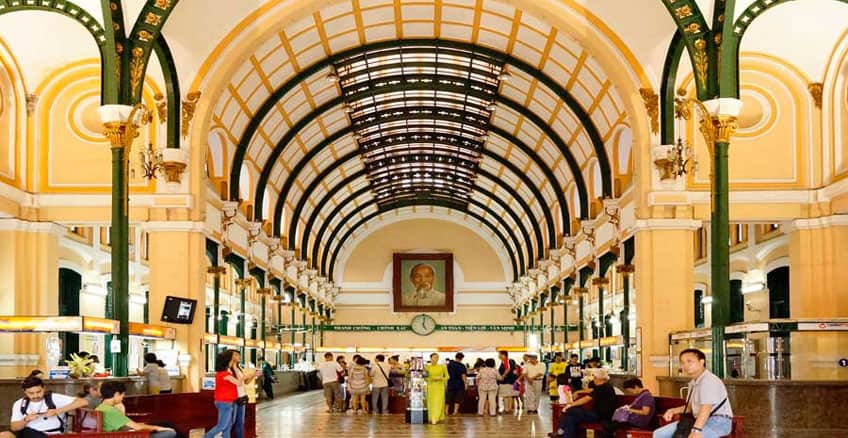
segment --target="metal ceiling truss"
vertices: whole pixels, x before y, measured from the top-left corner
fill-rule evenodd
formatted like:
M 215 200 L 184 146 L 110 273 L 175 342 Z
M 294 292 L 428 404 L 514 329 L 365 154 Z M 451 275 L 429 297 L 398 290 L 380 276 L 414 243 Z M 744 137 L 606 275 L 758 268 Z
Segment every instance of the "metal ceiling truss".
M 358 179 L 366 175 L 366 171 L 362 170 L 349 176 L 332 187 L 315 206 L 310 214 L 301 239 L 301 258 L 306 259 L 309 254 L 308 240 L 316 220 L 326 204 L 341 190 L 347 187 Z M 311 259 L 317 266 L 318 260 L 319 242 L 323 241 L 323 236 L 333 219 L 340 215 L 345 206 L 364 195 L 370 192 L 370 187 L 365 186 L 340 200 L 329 214 L 325 215 L 327 219 L 322 222 L 312 246 Z M 534 253 L 533 242 L 523 222 L 511 207 L 493 193 L 479 186 L 475 186 L 474 191 L 479 192 L 499 205 L 500 207 L 517 225 L 526 245 L 526 250 L 528 259 L 532 258 Z M 534 228 L 536 245 L 536 258 L 543 258 L 541 231 L 537 222 L 533 218 L 532 212 L 522 199 L 516 200 L 530 219 L 531 226 Z M 500 180 L 494 180 L 495 184 L 502 187 L 506 184 Z
M 525 184 L 536 199 L 543 214 L 547 227 L 549 241 L 554 241 L 554 225 L 549 206 L 539 190 L 525 174 L 515 165 L 499 155 L 484 149 L 483 154 L 504 166 Z M 299 218 L 308 198 L 308 194 L 313 193 L 323 181 L 328 176 L 338 168 L 356 158 L 356 152 L 352 152 L 340 157 L 313 179 L 307 188 L 305 188 L 293 211 L 293 218 Z M 541 229 L 539 227 L 541 220 L 537 217 L 522 196 L 511 186 L 502 182 L 500 178 L 483 169 L 477 169 L 479 174 L 495 182 L 514 199 L 520 204 L 530 219 L 537 235 L 537 249 L 543 246 Z M 289 231 L 289 249 L 295 249 L 297 241 L 296 231 L 298 220 L 291 220 Z M 330 221 L 323 223 L 315 242 L 321 242 L 324 228 Z M 310 228 L 304 228 L 300 239 L 305 239 L 309 234 Z M 339 212 L 328 215 L 332 219 Z M 318 210 L 317 205 L 313 212 Z M 306 245 L 300 246 L 303 250 Z
M 453 200 L 460 209 L 468 202 L 468 193 L 473 185 L 474 174 L 490 123 L 494 99 L 497 94 L 504 65 L 499 60 L 476 55 L 474 51 L 453 50 L 448 54 L 441 53 L 439 44 L 428 43 L 409 52 L 405 47 L 384 48 L 363 52 L 337 61 L 334 65 L 342 95 L 346 101 L 345 107 L 358 141 L 368 145 L 359 149 L 363 154 L 372 191 L 381 207 L 412 198 L 427 198 L 434 194 Z M 464 141 L 452 146 L 463 154 L 453 154 L 449 143 L 442 144 L 448 148 L 434 146 L 425 154 L 434 156 L 432 160 L 417 160 L 419 152 L 406 151 L 407 162 L 396 164 L 398 150 L 403 148 L 380 140 L 389 134 L 398 140 L 398 131 L 407 134 L 407 141 L 415 141 L 417 150 L 423 146 L 411 137 L 433 131 L 439 126 L 446 126 L 458 131 L 471 131 Z M 408 85 L 427 84 L 423 89 L 412 90 Z M 468 173 L 451 172 L 455 169 L 469 169 Z M 400 85 L 402 90 L 386 91 Z M 425 126 L 420 128 L 410 128 L 409 124 Z M 469 160 L 462 155 L 472 155 Z
M 333 269 L 339 252 L 344 244 L 354 231 L 378 215 L 406 207 L 414 206 L 431 207 L 441 207 L 455 210 L 468 215 L 489 228 L 497 237 L 507 250 L 511 260 L 513 279 L 517 279 L 526 272 L 525 265 L 517 262 L 515 252 L 510 248 L 509 241 L 497 227 L 482 216 L 468 208 L 460 209 L 454 204 L 452 199 L 434 197 L 427 199 L 418 199 L 395 203 L 390 207 L 384 209 L 378 208 L 373 212 L 366 215 L 347 230 L 338 241 L 329 264 L 329 271 L 327 267 L 327 261 L 330 245 L 334 240 L 337 234 L 348 220 L 354 217 L 367 208 L 375 205 L 376 201 L 372 200 L 359 206 L 350 214 L 345 216 L 328 238 L 329 244 L 325 245 L 322 258 L 321 271 L 325 273 L 332 282 L 333 278 Z M 519 243 L 511 229 L 505 226 L 506 230 L 511 236 L 517 248 Z M 492 214 L 489 209 L 488 213 L 500 222 L 505 223 L 502 217 Z M 468 204 L 489 208 L 483 204 L 474 201 Z
M 324 249 L 321 259 L 321 272 L 327 275 L 332 273 L 333 266 L 332 262 L 328 271 L 326 263 L 329 250 L 335 236 L 343 225 L 345 223 L 362 209 L 358 208 L 353 211 L 345 215 L 338 224 L 336 224 L 328 239 L 325 241 L 323 235 L 325 227 L 330 223 L 326 221 L 316 237 L 315 242 L 329 242 L 324 245 Z M 532 213 L 532 211 L 515 189 L 509 185 L 504 183 L 495 175 L 493 175 L 483 169 L 478 170 L 479 175 L 495 182 L 514 199 L 518 202 L 531 218 L 533 226 L 536 227 L 538 221 Z M 393 204 L 387 209 L 392 209 L 398 204 L 403 204 L 413 201 L 407 200 Z M 543 208 L 543 213 L 550 216 L 550 212 L 547 209 Z M 336 215 L 329 215 L 330 222 Z M 339 246 L 343 245 L 344 239 L 339 241 Z M 523 275 L 525 265 L 522 265 L 521 271 Z M 537 234 L 541 231 L 537 228 Z M 499 199 L 493 196 L 492 199 Z M 543 243 L 539 239 L 539 244 Z M 317 263 L 317 260 L 312 261 Z M 490 194 L 492 192 L 485 192 Z
M 323 180 L 335 170 L 358 155 L 358 151 L 352 151 L 338 158 L 311 181 L 308 187 L 304 189 L 303 194 L 299 199 L 292 213 L 292 220 L 289 225 L 288 233 L 289 239 L 289 249 L 295 249 L 297 240 L 297 219 L 300 215 L 308 197 L 319 185 Z M 538 188 L 523 171 L 509 161 L 497 154 L 484 148 L 482 154 L 506 167 L 522 181 L 536 198 L 545 216 L 549 242 L 555 242 L 555 234 L 554 223 L 550 208 Z M 352 128 L 348 127 L 328 136 L 326 140 L 309 151 L 298 163 L 294 165 L 280 193 L 280 200 L 288 199 L 288 191 L 300 172 L 317 153 L 319 148 L 324 148 L 351 133 Z M 503 130 L 498 130 L 498 134 L 528 153 L 533 160 L 537 163 L 549 179 L 549 183 L 559 200 L 564 222 L 569 220 L 567 205 L 558 183 L 551 172 L 537 154 L 519 140 Z M 284 203 L 278 202 L 274 217 L 274 225 L 278 236 L 281 216 Z M 514 199 L 523 199 L 512 187 L 506 186 L 504 190 L 512 190 Z M 533 215 L 534 222 L 541 224 L 541 220 Z M 478 174 L 483 169 L 477 169 Z M 501 180 L 493 177 L 492 180 Z
M 429 39 L 407 39 L 409 40 L 385 41 L 361 46 L 332 55 L 306 68 L 271 93 L 262 104 L 249 122 L 237 146 L 233 159 L 230 181 L 231 199 L 238 199 L 238 185 L 241 168 L 249 144 L 254 133 L 267 115 L 282 97 L 312 76 L 322 72 L 339 60 L 356 54 L 387 47 L 405 47 L 407 51 L 416 50 L 412 47 L 437 40 L 444 54 L 455 48 L 466 50 L 473 48 L 477 53 L 500 59 L 512 69 L 520 70 L 538 80 L 553 92 L 583 124 L 595 150 L 602 176 L 602 189 L 605 197 L 612 194 L 612 176 L 608 157 L 604 149 L 603 142 L 598 130 L 586 112 L 569 92 L 559 83 L 528 63 L 504 54 L 492 49 L 461 42 Z M 277 146 L 272 154 L 271 164 L 277 159 L 284 148 L 297 133 L 298 122 Z M 271 166 L 266 165 L 257 188 L 256 200 L 261 201 L 264 189 L 270 174 Z M 588 205 L 584 183 L 576 185 L 581 192 L 580 205 Z M 275 219 L 281 217 L 282 203 L 278 201 L 277 208 L 280 214 L 275 213 Z M 261 210 L 262 202 L 255 202 L 255 207 Z M 275 221 L 275 229 L 278 234 L 280 225 Z M 581 207 L 581 214 L 589 209 Z M 575 178 L 580 175 L 579 171 L 573 174 Z M 307 123 L 315 116 L 303 120 Z

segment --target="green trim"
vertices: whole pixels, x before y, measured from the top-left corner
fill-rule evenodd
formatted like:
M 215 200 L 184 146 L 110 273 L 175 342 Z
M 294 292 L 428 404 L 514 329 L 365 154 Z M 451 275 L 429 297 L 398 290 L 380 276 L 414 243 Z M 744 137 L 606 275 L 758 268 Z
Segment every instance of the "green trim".
M 104 74 L 109 71 L 115 71 L 116 61 L 111 29 L 107 29 L 100 25 L 98 20 L 81 7 L 68 0 L 43 0 L 33 1 L 31 4 L 24 0 L 18 0 L 19 5 L 14 5 L 8 0 L 0 0 L 0 14 L 29 10 L 53 12 L 61 14 L 72 19 L 82 25 L 93 38 L 100 55 L 101 67 L 101 94 L 101 104 L 117 103 L 117 87 L 113 76 Z
M 333 253 L 333 257 L 328 270 L 326 264 L 330 246 L 334 240 L 335 235 L 342 226 L 351 217 L 355 215 L 365 207 L 355 209 L 356 213 L 353 212 L 343 218 L 335 227 L 329 238 L 325 242 L 329 242 L 325 246 L 322 254 L 321 263 L 321 271 L 327 275 L 332 280 L 336 257 L 338 252 L 346 240 L 346 237 L 339 240 L 339 243 Z M 515 189 L 508 185 L 502 185 L 501 187 L 516 200 L 522 199 Z M 481 168 L 478 168 L 478 174 L 497 182 L 498 178 Z M 324 242 L 319 235 L 316 241 L 320 242 Z M 536 187 L 530 184 L 529 188 L 533 191 Z M 523 276 L 524 266 L 519 270 Z M 507 239 L 502 239 L 505 243 Z M 348 233 L 344 236 L 347 236 L 351 233 Z
M 301 242 L 301 258 L 305 260 L 309 253 L 308 248 L 308 237 L 311 233 L 315 221 L 319 213 L 323 211 L 324 207 L 335 195 L 339 191 L 350 185 L 353 181 L 366 175 L 366 170 L 360 170 L 341 181 L 332 187 L 313 208 L 303 232 L 303 238 Z M 494 196 L 494 194 L 477 186 L 475 189 L 493 200 L 509 215 L 518 227 L 526 243 L 526 255 L 528 259 L 532 258 L 534 253 L 531 239 L 523 223 L 514 211 L 502 200 Z M 337 216 L 348 201 L 369 193 L 371 187 L 365 186 L 340 201 L 326 217 L 333 218 Z M 538 231 L 538 224 L 531 220 L 532 225 L 537 232 L 535 236 L 538 241 L 538 258 L 543 258 L 541 239 L 541 235 Z M 312 247 L 311 261 L 317 265 L 319 245 L 315 243 Z M 323 221 L 320 228 L 320 233 L 316 235 L 315 242 L 320 242 L 324 231 L 330 221 Z M 499 179 L 496 184 L 503 185 Z
M 120 327 L 119 341 L 121 354 L 116 354 L 113 366 L 113 374 L 117 377 L 124 377 L 128 375 L 128 363 L 127 354 L 129 350 L 129 293 L 128 214 L 128 187 L 126 151 L 123 147 L 112 147 L 112 203 L 111 238 L 112 250 L 111 275 L 112 286 L 113 318 L 119 321 Z M 111 355 L 110 346 L 106 346 Z
M 122 56 L 122 62 L 120 90 L 120 103 L 135 104 L 141 102 L 143 86 L 150 55 L 154 44 L 158 39 L 162 29 L 171 13 L 180 0 L 172 0 L 163 8 L 157 7 L 157 0 L 147 0 L 136 20 L 132 30 L 129 34 Z M 135 75 L 136 81 L 132 81 Z M 153 20 L 148 20 L 149 16 Z
M 482 216 L 470 211 L 461 209 L 442 200 L 430 198 L 423 200 L 418 200 L 394 207 L 388 210 L 378 209 L 367 217 L 372 217 L 377 214 L 405 206 L 416 205 L 424 205 L 423 202 L 434 202 L 434 205 L 454 209 L 470 215 L 488 227 L 500 238 L 508 253 L 512 264 L 514 279 L 525 273 L 523 256 L 519 251 L 519 258 L 517 262 L 515 253 L 511 248 L 507 239 L 499 232 L 497 227 Z M 349 234 L 345 234 L 336 247 L 329 266 L 329 270 L 324 269 L 330 247 L 337 233 L 349 219 L 356 216 L 365 209 L 376 204 L 376 200 L 372 199 L 356 207 L 351 214 L 345 216 L 333 230 L 324 247 L 322 258 L 322 271 L 332 282 L 336 256 Z M 488 206 L 472 199 L 471 203 L 481 209 L 487 214 L 495 218 L 498 222 L 509 234 L 516 249 L 520 249 L 520 242 L 501 216 L 494 213 Z M 353 199 L 349 198 L 343 204 Z
M 673 37 L 669 46 L 665 59 L 660 87 L 661 125 L 661 144 L 666 145 L 674 144 L 675 140 L 675 102 L 677 87 L 677 75 L 681 59 L 685 49 L 685 44 L 683 40 L 682 34 L 678 29 Z
M 118 104 L 119 87 L 118 68 L 120 55 L 116 52 L 116 47 L 124 47 L 125 43 L 125 35 L 123 27 L 123 12 L 121 2 L 115 2 L 111 0 L 101 0 L 101 9 L 104 22 L 104 32 L 106 37 L 103 50 L 101 52 L 101 75 L 103 94 L 101 99 L 103 104 Z
M 612 177 L 610 165 L 602 139 L 596 127 L 586 112 L 568 92 L 556 81 L 550 78 L 533 66 L 492 49 L 462 42 L 428 39 L 408 39 L 410 40 L 387 41 L 365 45 L 335 54 L 320 61 L 305 69 L 277 89 L 265 100 L 247 126 L 237 146 L 231 170 L 231 199 L 238 199 L 238 183 L 242 163 L 252 135 L 258 128 L 264 118 L 284 95 L 305 80 L 341 59 L 372 50 L 393 47 L 418 46 L 422 44 L 433 44 L 438 41 L 439 46 L 461 48 L 494 57 L 503 57 L 506 63 L 529 74 L 549 88 L 561 99 L 562 99 L 584 126 L 593 145 L 601 169 L 603 194 L 607 196 L 612 196 Z M 269 158 L 269 163 L 274 162 L 280 153 L 278 152 Z M 560 150 L 568 150 L 567 146 L 563 141 Z M 257 189 L 264 187 L 261 176 Z M 290 131 L 298 131 L 299 122 Z M 524 108 L 521 112 L 530 112 Z M 263 175 L 267 172 L 263 168 Z M 548 125 L 544 123 L 540 127 Z
M 181 145 L 181 134 L 180 129 L 181 119 L 180 108 L 181 104 L 180 100 L 181 96 L 180 92 L 179 81 L 175 62 L 169 46 L 161 33 L 152 46 L 161 67 L 165 83 L 165 87 L 167 108 L 167 122 L 166 147 L 179 149 Z
M 682 36 L 690 57 L 699 99 L 704 100 L 711 98 L 717 93 L 717 77 L 708 72 L 715 69 L 715 45 L 711 35 L 710 29 L 702 12 L 698 6 L 696 0 L 683 0 L 669 1 L 663 1 Z M 700 40 L 704 41 L 703 53 L 708 61 L 707 70 L 704 74 L 705 78 L 698 74 L 698 68 L 696 43 Z M 688 15 L 681 12 L 688 9 Z
M 422 199 L 423 200 L 408 201 L 396 203 L 391 208 L 383 210 L 378 210 L 365 216 L 355 224 L 351 226 L 338 242 L 344 242 L 357 229 L 371 219 L 381 214 L 404 207 L 417 205 L 438 206 L 452 209 L 456 209 L 455 205 L 441 201 Z M 463 213 L 467 214 L 482 223 L 490 227 L 493 232 L 506 247 L 508 240 L 502 235 L 498 229 L 487 222 L 484 218 L 473 212 L 466 210 Z M 335 265 L 335 262 L 342 245 L 336 245 L 330 264 L 331 269 Z M 341 228 L 341 222 L 333 231 L 330 237 L 327 241 L 332 242 L 336 234 Z M 325 262 L 329 245 L 325 246 L 324 257 L 322 264 Z M 331 281 L 332 279 L 332 271 L 321 270 L 327 273 Z M 351 216 L 347 216 L 343 220 L 345 223 Z M 512 270 L 517 271 L 515 264 Z
M 297 244 L 296 232 L 302 210 L 305 206 L 309 194 L 313 193 L 323 182 L 325 178 L 337 168 L 348 162 L 359 158 L 359 151 L 352 151 L 338 158 L 334 162 L 319 173 L 303 191 L 303 195 L 299 199 L 291 216 L 292 220 L 288 231 L 289 241 L 289 249 L 295 249 Z M 489 150 L 484 149 L 480 152 L 487 157 L 495 160 L 516 175 L 528 188 L 535 197 L 540 206 L 547 225 L 549 242 L 555 242 L 554 220 L 547 201 L 540 191 L 524 172 L 509 161 Z M 282 208 L 278 208 L 280 216 L 275 215 L 275 224 L 281 222 Z M 282 206 L 285 199 L 281 191 L 277 206 Z M 304 228 L 301 239 L 308 238 L 307 230 Z M 488 175 L 482 169 L 478 169 L 477 174 Z M 536 220 L 531 210 L 527 208 L 527 212 Z M 494 181 L 500 181 L 495 176 L 489 176 Z M 524 198 L 516 195 L 515 200 Z M 349 127 L 341 131 L 350 131 Z M 564 212 L 567 214 L 567 204 Z

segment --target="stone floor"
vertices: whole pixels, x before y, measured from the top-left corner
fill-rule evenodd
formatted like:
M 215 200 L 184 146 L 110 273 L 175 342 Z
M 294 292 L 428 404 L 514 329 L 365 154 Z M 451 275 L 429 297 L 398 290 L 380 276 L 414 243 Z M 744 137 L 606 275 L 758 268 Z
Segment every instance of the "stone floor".
M 371 437 L 452 437 L 456 438 L 494 436 L 529 437 L 545 437 L 550 430 L 550 410 L 546 401 L 540 409 L 540 415 L 515 415 L 492 417 L 479 417 L 475 415 L 448 417 L 445 423 L 436 425 L 410 425 L 405 423 L 402 415 L 386 415 L 382 416 L 347 414 L 328 414 L 320 390 L 281 397 L 269 402 L 262 402 L 257 408 L 257 437 L 264 438 L 299 437 L 311 438 L 337 436 L 348 438 Z

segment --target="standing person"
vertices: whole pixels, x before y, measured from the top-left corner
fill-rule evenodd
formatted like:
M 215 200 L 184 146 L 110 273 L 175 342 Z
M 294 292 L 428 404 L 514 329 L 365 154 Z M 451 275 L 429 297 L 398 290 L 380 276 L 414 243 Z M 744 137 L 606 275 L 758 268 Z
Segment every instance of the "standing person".
M 269 400 L 274 400 L 273 384 L 276 383 L 274 372 L 270 364 L 266 361 L 264 357 L 260 357 L 258 360 L 261 365 L 262 377 L 263 375 L 262 383 L 263 389 L 266 395 Z
M 342 404 L 341 412 L 346 412 L 349 408 L 349 387 L 347 378 L 348 372 L 348 366 L 344 356 L 340 355 L 335 359 L 341 368 L 341 372 L 338 373 L 338 381 L 341 387 Z
M 569 363 L 565 369 L 565 374 L 569 377 L 570 381 L 569 384 L 573 393 L 582 389 L 583 385 L 582 378 L 583 380 L 583 372 L 582 374 L 583 366 L 579 363 L 579 358 L 577 354 L 571 354 Z
M 484 361 L 484 365 L 479 369 L 477 377 L 478 401 L 478 415 L 483 417 L 487 404 L 489 416 L 495 416 L 497 412 L 497 407 L 498 381 L 499 375 L 495 367 L 496 363 L 494 359 L 489 358 Z
M 447 411 L 447 415 L 458 415 L 462 403 L 467 389 L 467 369 L 462 361 L 464 357 L 463 353 L 459 352 L 455 354 L 455 360 L 450 361 L 447 366 L 449 377 L 447 384 L 446 405 Z M 453 413 L 450 412 L 453 405 Z
M 117 406 L 121 405 L 126 389 L 124 383 L 112 381 L 110 382 L 104 382 L 101 386 L 101 393 L 104 401 L 95 409 L 102 414 L 102 427 L 104 432 L 114 432 L 124 430 L 128 428 L 134 431 L 148 430 L 154 432 L 150 434 L 150 438 L 176 438 L 176 433 L 175 429 L 160 426 L 141 423 L 137 423 L 129 419 Z
M 372 385 L 372 413 L 377 414 L 389 414 L 389 374 L 391 371 L 390 367 L 385 363 L 385 356 L 380 354 L 375 357 L 375 362 L 372 366 L 370 374 Z
M 542 385 L 546 369 L 545 364 L 538 361 L 538 356 L 534 354 L 530 354 L 527 361 L 524 366 L 522 377 L 525 382 L 525 409 L 528 414 L 538 414 L 538 409 L 542 392 Z
M 11 418 L 11 432 L 0 432 L 0 438 L 44 438 L 45 436 L 64 433 L 67 419 L 66 413 L 79 408 L 87 407 L 88 403 L 85 399 L 45 391 L 42 379 L 35 377 L 28 377 L 20 384 L 25 396 L 13 403 Z
M 240 365 L 240 353 L 234 350 L 229 369 L 231 373 L 238 383 L 237 388 L 238 397 L 235 403 L 233 421 L 232 427 L 235 433 L 236 438 L 244 438 L 244 421 L 246 406 L 248 399 L 246 385 L 251 384 L 260 373 L 259 371 L 245 373 Z
M 691 407 L 690 411 L 695 419 L 689 438 L 717 438 L 730 434 L 732 430 L 732 421 L 733 415 L 726 388 L 721 379 L 706 369 L 706 355 L 698 349 L 687 349 L 680 352 L 679 359 L 683 370 L 692 380 L 688 383 L 689 393 L 686 406 L 670 409 L 664 413 L 663 418 L 667 421 L 671 421 L 674 414 L 681 414 Z M 679 422 L 673 422 L 654 431 L 654 438 L 671 438 L 674 434 Z
M 608 381 L 609 377 L 607 371 L 603 369 L 595 369 L 593 375 L 595 386 L 589 394 L 572 403 L 566 404 L 562 411 L 557 430 L 549 434 L 549 437 L 559 437 L 564 436 L 569 438 L 576 437 L 578 426 L 583 423 L 592 423 L 611 424 L 613 414 L 616 409 L 617 402 L 614 388 Z M 578 408 L 590 402 L 594 402 L 591 410 Z
M 547 379 L 550 399 L 553 402 L 557 401 L 558 397 L 558 388 L 557 377 L 565 372 L 567 364 L 563 360 L 563 356 L 561 352 L 558 352 L 554 354 L 553 362 L 550 363 L 548 367 L 548 375 Z
M 439 363 L 439 355 L 433 352 L 430 356 L 430 362 L 425 367 L 427 387 L 427 392 L 426 396 L 427 402 L 428 414 L 431 424 L 436 424 L 445 420 L 445 400 L 446 382 L 448 378 L 448 371 L 445 365 Z
M 403 366 L 399 361 L 399 355 L 394 355 L 389 358 L 390 371 L 389 376 L 391 381 L 391 385 L 392 389 L 396 392 L 403 392 L 404 388 L 404 383 L 406 372 Z
M 514 360 L 508 358 L 508 351 L 500 351 L 499 354 L 500 365 L 498 369 L 500 383 L 498 395 L 502 400 L 503 413 L 510 414 L 513 410 L 514 385 L 518 378 L 517 371 L 517 366 Z
M 166 364 L 161 360 L 156 360 L 159 367 L 158 371 L 159 373 L 158 377 L 159 377 L 160 390 L 159 393 L 162 394 L 168 394 L 172 393 L 172 386 L 169 373 L 166 368 Z
M 327 352 L 324 356 L 325 361 L 318 365 L 319 375 L 321 378 L 326 403 L 328 408 L 327 413 L 333 413 L 335 410 L 339 412 L 344 412 L 344 397 L 343 399 L 341 384 L 339 380 L 343 374 L 344 370 L 340 363 L 333 360 L 333 353 Z
M 154 353 L 145 353 L 144 358 L 145 366 L 142 370 L 138 370 L 138 375 L 147 377 L 148 390 L 148 394 L 152 395 L 159 394 L 161 385 L 160 384 L 160 377 L 158 360 Z
M 368 363 L 366 359 L 357 355 L 355 358 L 356 362 L 351 366 L 348 372 L 348 385 L 351 396 L 351 409 L 357 414 L 363 412 L 367 415 L 369 412 L 366 398 L 371 381 L 369 370 L 364 366 Z
M 233 356 L 239 354 L 234 350 L 228 349 L 218 354 L 216 358 L 215 368 L 216 372 L 215 379 L 216 383 L 214 395 L 214 403 L 218 413 L 218 419 L 216 425 L 205 434 L 203 438 L 215 438 L 217 434 L 221 433 L 223 438 L 230 438 L 235 413 L 236 403 L 238 396 L 238 387 L 240 383 L 230 371 L 233 361 Z

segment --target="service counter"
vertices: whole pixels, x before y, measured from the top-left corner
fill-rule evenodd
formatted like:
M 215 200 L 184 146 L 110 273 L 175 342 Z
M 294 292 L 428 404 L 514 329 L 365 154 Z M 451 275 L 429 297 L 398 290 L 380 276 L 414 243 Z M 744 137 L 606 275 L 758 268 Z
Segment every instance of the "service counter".
M 848 409 L 844 409 L 848 402 L 848 381 L 814 381 L 726 379 L 725 382 L 734 414 L 745 417 L 745 437 L 841 437 L 848 436 Z M 690 378 L 672 376 L 674 377 L 657 377 L 660 396 L 681 397 L 680 389 L 686 386 Z
M 85 378 L 76 379 L 72 378 L 64 379 L 44 379 L 45 389 L 56 393 L 75 396 L 83 391 L 83 386 L 87 383 L 98 383 L 109 381 L 121 381 L 127 386 L 127 395 L 147 395 L 147 378 L 137 376 L 125 377 Z M 23 396 L 21 385 L 23 378 L 6 378 L 0 380 L 0 429 L 6 430 L 10 423 L 11 410 L 14 403 Z M 174 393 L 182 393 L 184 390 L 185 376 L 171 376 L 172 389 Z
M 320 380 L 317 376 L 317 371 L 303 372 L 305 371 L 284 370 L 275 370 L 274 375 L 277 382 L 272 385 L 275 397 L 300 391 L 315 389 L 321 389 Z M 265 395 L 262 389 L 262 382 L 260 381 L 258 391 L 260 395 L 260 399 L 264 399 Z

